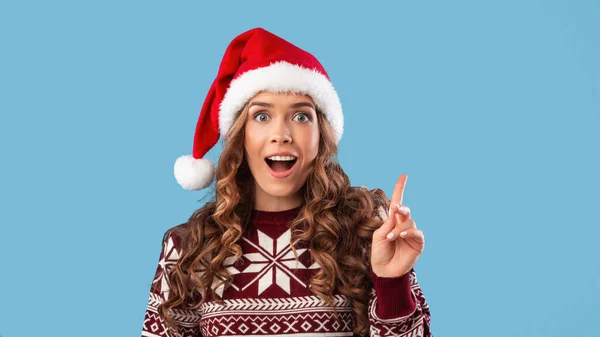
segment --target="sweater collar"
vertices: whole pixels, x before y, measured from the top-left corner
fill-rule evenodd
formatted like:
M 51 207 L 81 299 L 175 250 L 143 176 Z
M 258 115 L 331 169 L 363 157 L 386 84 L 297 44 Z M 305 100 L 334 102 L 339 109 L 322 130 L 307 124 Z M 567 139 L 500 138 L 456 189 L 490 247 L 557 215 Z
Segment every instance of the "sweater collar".
M 298 215 L 300 210 L 301 210 L 302 206 L 300 206 L 293 209 L 281 211 L 269 211 L 253 210 L 251 222 L 254 224 L 267 225 L 287 225 L 291 221 Z

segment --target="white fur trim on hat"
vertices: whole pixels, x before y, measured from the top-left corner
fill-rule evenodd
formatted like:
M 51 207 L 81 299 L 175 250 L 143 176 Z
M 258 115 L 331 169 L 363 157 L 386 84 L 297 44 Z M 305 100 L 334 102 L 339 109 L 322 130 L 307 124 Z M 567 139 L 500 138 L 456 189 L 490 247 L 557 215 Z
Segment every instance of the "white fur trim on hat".
M 327 77 L 318 71 L 281 61 L 262 68 L 247 71 L 232 81 L 220 105 L 219 118 L 220 135 L 225 135 L 233 123 L 236 115 L 252 97 L 261 91 L 280 92 L 295 92 L 307 94 L 312 98 L 318 108 L 323 112 L 334 131 L 337 143 L 341 139 L 343 132 L 343 122 L 342 106 L 336 91 Z
M 174 174 L 177 181 L 185 190 L 199 190 L 209 186 L 213 180 L 215 172 L 213 162 L 208 158 L 196 159 L 189 155 L 178 157 L 174 165 Z

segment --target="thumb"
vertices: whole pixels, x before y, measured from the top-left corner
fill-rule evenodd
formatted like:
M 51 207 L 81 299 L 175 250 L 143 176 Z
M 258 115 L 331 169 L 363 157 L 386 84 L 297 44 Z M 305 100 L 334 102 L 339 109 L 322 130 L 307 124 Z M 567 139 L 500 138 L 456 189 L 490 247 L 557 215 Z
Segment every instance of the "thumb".
M 424 243 L 424 236 L 423 231 L 417 228 L 410 228 L 400 233 L 400 237 L 406 239 L 412 239 L 420 243 Z

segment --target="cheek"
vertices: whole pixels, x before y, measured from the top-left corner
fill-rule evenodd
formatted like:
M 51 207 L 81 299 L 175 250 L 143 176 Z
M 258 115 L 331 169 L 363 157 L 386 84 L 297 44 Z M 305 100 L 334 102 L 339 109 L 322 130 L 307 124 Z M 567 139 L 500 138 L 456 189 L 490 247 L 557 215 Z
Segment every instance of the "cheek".
M 304 150 L 307 157 L 310 161 L 314 160 L 318 153 L 319 147 L 320 134 L 317 126 L 305 134 L 304 145 Z
M 249 161 L 253 161 L 260 156 L 260 152 L 262 141 L 261 133 L 253 131 L 252 128 L 246 128 L 245 130 L 244 145 L 245 151 L 247 154 Z

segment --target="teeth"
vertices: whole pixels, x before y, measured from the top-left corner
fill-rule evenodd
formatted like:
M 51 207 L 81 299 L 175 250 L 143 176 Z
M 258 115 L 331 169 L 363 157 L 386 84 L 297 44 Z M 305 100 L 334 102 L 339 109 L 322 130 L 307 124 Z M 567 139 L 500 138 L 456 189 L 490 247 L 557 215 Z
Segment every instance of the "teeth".
M 291 156 L 273 156 L 266 158 L 273 161 L 292 161 L 296 159 L 295 157 Z

